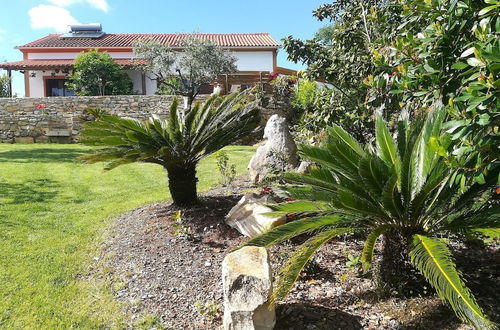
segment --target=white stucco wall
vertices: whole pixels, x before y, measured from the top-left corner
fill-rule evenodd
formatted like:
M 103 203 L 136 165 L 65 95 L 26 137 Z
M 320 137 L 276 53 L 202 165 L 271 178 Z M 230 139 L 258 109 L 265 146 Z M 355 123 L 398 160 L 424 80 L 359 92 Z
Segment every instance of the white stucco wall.
M 134 70 L 129 70 L 124 70 L 126 74 L 130 77 L 133 83 L 133 90 L 138 94 L 142 94 L 142 76 L 140 71 Z M 154 95 L 156 91 L 156 81 L 151 79 L 149 79 L 147 73 L 146 75 L 145 81 L 146 85 L 146 95 Z M 152 77 L 152 75 L 148 75 L 150 76 Z
M 233 51 L 232 54 L 237 58 L 236 65 L 238 71 L 273 71 L 273 51 Z M 54 71 L 35 71 L 37 76 L 29 78 L 30 92 L 30 97 L 44 97 L 43 76 L 50 76 Z M 60 53 L 28 53 L 27 57 L 34 60 L 53 59 L 75 59 L 80 53 L 78 52 L 64 52 Z M 133 90 L 140 94 L 142 93 L 142 81 L 140 72 L 133 70 L 125 70 L 133 82 Z M 146 95 L 153 95 L 156 90 L 156 81 L 146 77 Z M 112 58 L 121 59 L 134 58 L 133 52 L 108 52 Z M 60 72 L 55 75 L 62 75 Z
M 43 79 L 44 76 L 52 76 L 53 72 L 57 76 L 63 76 L 62 72 L 56 73 L 53 71 L 29 71 L 29 87 L 30 97 L 44 97 L 45 95 Z M 138 94 L 142 94 L 142 83 L 141 72 L 134 70 L 124 70 L 131 79 L 133 83 L 133 90 Z M 146 77 L 146 95 L 154 95 L 156 91 L 156 81 L 150 79 Z M 34 76 L 31 76 L 31 73 L 34 73 Z
M 57 76 L 64 75 L 59 72 L 60 73 L 56 73 L 53 71 L 29 71 L 29 87 L 30 97 L 43 97 L 45 96 L 43 79 L 44 76 L 52 76 L 52 72 L 53 73 Z M 34 73 L 33 77 L 32 78 L 31 74 Z
M 38 60 L 63 59 L 75 59 L 82 52 L 62 52 L 60 53 L 28 53 L 28 59 Z M 121 59 L 127 59 L 135 57 L 132 52 L 107 52 L 112 58 Z
M 242 51 L 240 52 L 232 52 L 237 59 L 236 63 L 238 71 L 273 71 L 273 51 Z

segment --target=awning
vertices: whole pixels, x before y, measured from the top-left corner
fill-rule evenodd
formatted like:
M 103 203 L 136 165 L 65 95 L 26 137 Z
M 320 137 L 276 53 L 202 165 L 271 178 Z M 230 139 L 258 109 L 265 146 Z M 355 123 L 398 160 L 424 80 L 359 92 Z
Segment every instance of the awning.
M 39 60 L 27 59 L 20 61 L 12 62 L 0 63 L 0 68 L 8 70 L 44 70 L 61 69 L 72 68 L 74 65 L 74 60 L 70 59 L 66 60 Z M 123 67 L 132 67 L 138 65 L 144 64 L 146 60 L 140 59 L 114 59 L 117 64 Z

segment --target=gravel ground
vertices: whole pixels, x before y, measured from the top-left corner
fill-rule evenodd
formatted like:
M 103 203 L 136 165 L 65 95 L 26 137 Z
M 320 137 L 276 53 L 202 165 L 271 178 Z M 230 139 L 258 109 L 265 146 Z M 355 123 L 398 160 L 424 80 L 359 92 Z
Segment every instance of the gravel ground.
M 123 302 L 126 310 L 131 316 L 130 322 L 131 328 L 147 315 L 158 316 L 152 327 L 171 329 L 220 329 L 222 308 L 221 265 L 224 256 L 234 247 L 246 240 L 224 223 L 224 217 L 231 207 L 235 205 L 243 193 L 252 189 L 248 182 L 238 180 L 235 187 L 215 189 L 202 196 L 200 206 L 188 209 L 176 209 L 168 202 L 145 206 L 123 215 L 118 219 L 103 247 L 97 267 L 107 269 L 107 277 L 117 298 Z M 304 274 L 287 300 L 277 307 L 277 329 L 472 329 L 460 323 L 453 313 L 434 295 L 410 298 L 381 298 L 376 294 L 371 279 L 358 276 L 358 266 L 350 267 L 346 265 L 348 254 L 359 256 L 363 241 L 337 239 L 322 248 Z M 468 284 L 486 311 L 494 321 L 499 322 L 500 274 L 498 246 L 488 247 L 489 253 L 484 253 L 483 248 L 470 249 L 456 244 L 458 264 L 467 276 Z M 296 242 L 292 242 L 283 246 L 270 249 L 273 265 L 278 266 Z M 203 316 L 197 303 L 208 306 L 211 301 L 215 307 Z M 179 225 L 175 218 L 176 211 L 181 211 L 183 226 Z

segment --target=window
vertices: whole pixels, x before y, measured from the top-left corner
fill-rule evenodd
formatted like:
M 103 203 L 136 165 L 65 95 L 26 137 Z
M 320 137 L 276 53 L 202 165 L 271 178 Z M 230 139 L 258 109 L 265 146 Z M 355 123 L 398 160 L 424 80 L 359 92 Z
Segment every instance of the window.
M 46 91 L 46 96 L 50 97 L 57 96 L 72 96 L 74 95 L 74 91 L 68 90 L 65 86 L 66 79 L 46 79 L 45 83 Z

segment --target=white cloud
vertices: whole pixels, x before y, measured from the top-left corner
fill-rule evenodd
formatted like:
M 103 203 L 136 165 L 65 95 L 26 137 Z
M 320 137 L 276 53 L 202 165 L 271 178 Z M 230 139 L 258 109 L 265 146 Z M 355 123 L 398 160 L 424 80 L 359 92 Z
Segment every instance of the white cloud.
M 34 29 L 45 29 L 43 28 L 53 29 L 57 32 L 66 32 L 68 29 L 68 25 L 79 24 L 78 20 L 74 18 L 68 10 L 63 8 L 49 5 L 39 5 L 32 8 L 28 11 L 29 17 L 30 15 L 31 27 Z
M 108 0 L 48 0 L 48 1 L 57 6 L 63 7 L 67 7 L 77 3 L 84 3 L 88 4 L 97 9 L 107 12 L 109 11 L 109 5 L 107 1 Z

